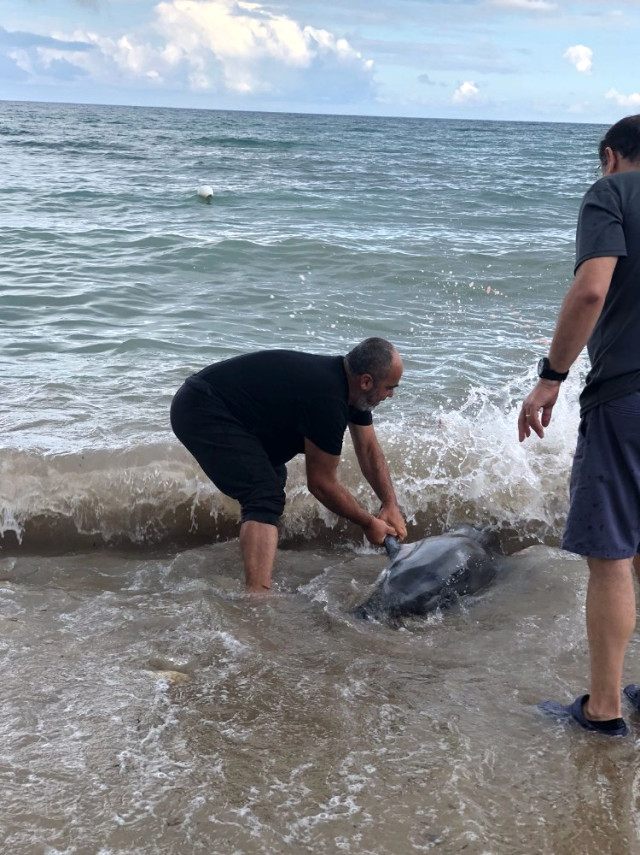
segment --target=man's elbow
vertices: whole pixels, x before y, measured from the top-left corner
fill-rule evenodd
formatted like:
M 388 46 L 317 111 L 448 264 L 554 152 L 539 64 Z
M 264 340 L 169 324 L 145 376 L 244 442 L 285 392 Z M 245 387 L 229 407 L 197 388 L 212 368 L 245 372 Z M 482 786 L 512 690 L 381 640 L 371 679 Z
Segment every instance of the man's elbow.
M 590 309 L 603 305 L 607 295 L 618 259 L 614 257 L 597 257 L 583 262 L 577 269 L 572 288 L 574 300 L 577 307 L 583 306 Z
M 307 487 L 309 491 L 315 498 L 321 502 L 330 492 L 330 485 L 327 480 L 316 476 L 311 477 L 307 476 Z
M 592 309 L 593 308 L 602 306 L 605 300 L 607 291 L 595 285 L 593 286 L 587 286 L 586 288 L 582 288 L 578 297 L 578 301 L 586 308 Z

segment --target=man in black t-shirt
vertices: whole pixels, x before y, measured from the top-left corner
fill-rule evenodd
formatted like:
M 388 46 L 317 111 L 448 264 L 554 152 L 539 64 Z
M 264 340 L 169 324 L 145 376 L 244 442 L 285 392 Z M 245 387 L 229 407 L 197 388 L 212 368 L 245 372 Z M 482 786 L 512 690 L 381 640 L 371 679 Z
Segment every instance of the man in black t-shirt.
M 286 463 L 300 452 L 305 455 L 308 490 L 328 509 L 361 526 L 369 542 L 380 545 L 388 533 L 406 538 L 406 525 L 399 510 L 388 467 L 374 431 L 371 409 L 394 393 L 402 374 L 402 361 L 396 349 L 384 339 L 369 338 L 354 348 L 346 357 L 317 355 L 286 350 L 261 351 L 215 363 L 187 379 L 175 396 L 171 408 L 171 424 L 175 434 L 195 458 L 220 491 L 238 500 L 242 508 L 240 542 L 248 591 L 269 590 L 278 537 L 277 525 L 285 504 Z M 348 425 L 360 468 L 383 505 L 377 517 L 366 511 L 336 478 L 344 434 Z
M 570 506 L 563 539 L 563 548 L 586 557 L 589 569 L 586 614 L 591 666 L 590 693 L 579 696 L 568 706 L 549 700 L 539 705 L 543 711 L 607 735 L 626 735 L 627 727 L 622 715 L 620 689 L 626 648 L 635 626 L 636 617 L 632 565 L 640 572 L 640 330 L 640 115 L 626 117 L 611 127 L 600 143 L 599 153 L 604 177 L 595 183 L 584 196 L 577 228 L 575 278 L 563 302 L 548 357 L 541 359 L 538 370 L 540 381 L 524 401 L 519 417 L 519 437 L 521 442 L 533 431 L 542 438 L 549 423 L 559 390 L 572 364 L 587 343 L 591 366 L 580 400 L 581 416 L 577 447 L 571 475 Z M 636 709 L 640 710 L 640 686 L 631 683 L 623 692 Z

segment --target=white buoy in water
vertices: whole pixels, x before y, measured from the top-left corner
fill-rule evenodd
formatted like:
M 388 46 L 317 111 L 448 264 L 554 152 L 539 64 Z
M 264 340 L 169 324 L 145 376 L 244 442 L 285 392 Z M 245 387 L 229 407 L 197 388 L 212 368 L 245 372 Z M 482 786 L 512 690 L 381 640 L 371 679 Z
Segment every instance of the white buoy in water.
M 197 193 L 200 200 L 208 204 L 210 203 L 214 195 L 211 186 L 207 185 L 201 185 L 198 189 Z

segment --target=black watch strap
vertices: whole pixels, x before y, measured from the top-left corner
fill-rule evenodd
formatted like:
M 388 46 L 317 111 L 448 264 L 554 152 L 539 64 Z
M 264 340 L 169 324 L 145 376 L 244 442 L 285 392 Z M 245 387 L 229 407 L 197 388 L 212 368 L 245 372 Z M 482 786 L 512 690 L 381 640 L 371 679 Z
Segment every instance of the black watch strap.
M 548 357 L 542 357 L 538 364 L 538 376 L 543 379 L 561 382 L 567 378 L 569 372 L 558 372 L 553 370 L 550 365 Z

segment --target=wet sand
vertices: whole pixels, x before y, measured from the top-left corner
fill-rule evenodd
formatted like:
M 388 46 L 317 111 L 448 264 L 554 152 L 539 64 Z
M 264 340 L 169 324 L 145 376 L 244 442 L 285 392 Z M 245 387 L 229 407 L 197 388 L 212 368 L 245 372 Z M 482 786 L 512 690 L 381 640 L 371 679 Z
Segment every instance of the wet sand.
M 24 555 L 0 560 L 0 640 L 5 664 L 0 722 L 4 750 L 0 768 L 4 805 L 0 824 L 6 852 L 19 853 L 266 853 L 505 853 L 631 853 L 639 850 L 637 756 L 640 721 L 630 714 L 631 736 L 612 740 L 548 721 L 535 710 L 535 702 L 550 696 L 567 702 L 586 687 L 587 651 L 583 622 L 585 564 L 549 547 L 536 546 L 512 555 L 498 581 L 471 601 L 398 630 L 353 619 L 347 612 L 370 588 L 385 563 L 383 554 L 337 550 L 284 549 L 278 556 L 275 594 L 261 599 L 242 593 L 236 541 L 170 555 L 97 552 L 45 558 Z M 628 666 L 638 659 L 638 640 L 633 639 Z

